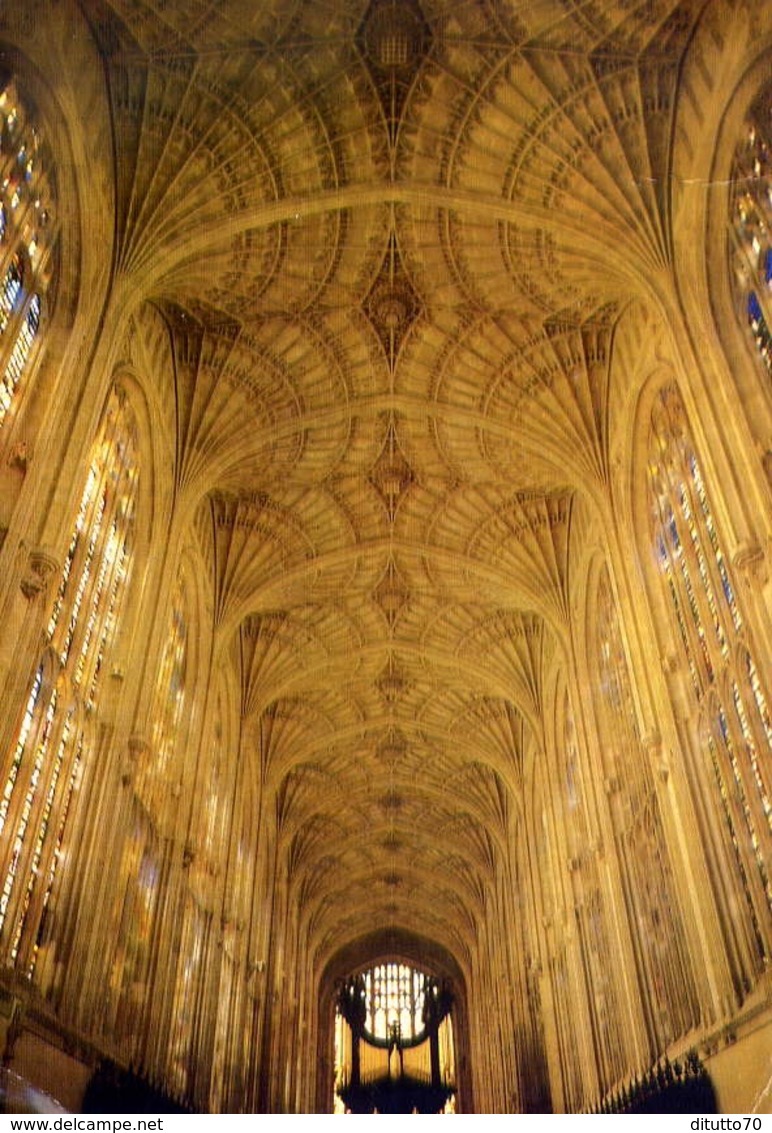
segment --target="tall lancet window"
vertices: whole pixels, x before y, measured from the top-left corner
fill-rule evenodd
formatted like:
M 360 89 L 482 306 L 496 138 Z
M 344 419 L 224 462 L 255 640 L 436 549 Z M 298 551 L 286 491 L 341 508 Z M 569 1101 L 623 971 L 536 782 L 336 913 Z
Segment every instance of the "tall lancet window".
M 15 741 L 4 765 L 0 803 L 0 830 L 3 834 L 0 862 L 0 949 L 3 960 L 30 974 L 34 968 L 57 872 L 66 854 L 68 826 L 82 766 L 88 755 L 94 712 L 97 708 L 105 662 L 113 638 L 129 575 L 138 481 L 136 427 L 132 410 L 117 390 L 109 400 L 94 448 L 69 545 L 45 629 L 45 649 L 35 673 Z
M 760 360 L 768 376 L 772 378 L 772 245 L 770 237 L 772 230 L 772 84 L 769 84 L 754 102 L 745 121 L 741 138 L 736 148 L 732 177 L 731 216 L 735 255 L 735 267 L 744 316 Z
M 566 693 L 564 704 L 563 756 L 565 769 L 564 792 L 564 818 L 575 914 L 582 955 L 598 1076 L 604 1092 L 620 1079 L 626 1068 L 624 1040 L 621 1029 L 615 964 L 609 960 L 617 953 L 610 932 L 608 909 L 604 895 L 599 859 L 600 840 L 594 828 L 585 785 L 586 780 L 571 703 Z
M 49 188 L 50 172 L 39 132 L 28 118 L 12 83 L 0 89 L 0 430 L 11 411 L 31 361 L 41 322 L 43 298 L 48 276 L 53 233 Z
M 190 893 L 185 894 L 177 957 L 176 983 L 174 993 L 169 1041 L 169 1078 L 175 1095 L 179 1097 L 190 1097 L 195 1059 L 196 1023 L 201 1007 L 200 1002 L 204 946 L 210 919 L 204 910 Z
M 701 730 L 701 750 L 706 764 L 701 768 L 697 797 L 707 845 L 717 848 L 712 870 L 724 916 L 724 934 L 731 954 L 737 957 L 741 985 L 759 973 L 772 948 L 769 864 L 772 847 L 769 751 L 772 739 L 768 696 L 740 607 L 681 399 L 675 386 L 663 389 L 653 409 L 649 442 L 649 475 L 654 543 L 662 586 L 667 594 L 676 637 L 687 670 L 691 694 Z M 732 893 L 744 895 L 738 909 Z
M 167 635 L 163 650 L 151 713 L 150 746 L 138 782 L 138 793 L 154 820 L 158 820 L 164 808 L 168 809 L 172 796 L 179 786 L 180 770 L 177 764 L 177 755 L 186 697 L 186 680 L 188 664 L 188 634 L 187 597 L 184 582 L 180 577 L 173 593 Z
M 620 865 L 624 897 L 642 979 L 642 989 L 653 1052 L 660 1053 L 674 1039 L 698 1022 L 694 986 L 676 893 L 677 889 L 665 840 L 660 808 L 648 754 L 639 736 L 631 684 L 618 613 L 608 573 L 604 567 L 599 583 L 595 623 L 597 627 L 598 709 L 604 772 Z
M 138 1058 L 142 1049 L 141 1020 L 146 993 L 151 944 L 160 888 L 162 867 L 162 849 L 159 838 L 151 828 L 140 808 L 135 805 L 132 809 L 131 829 L 124 845 L 118 881 L 115 887 L 116 901 L 114 912 L 114 953 L 105 993 L 100 1004 L 104 1014 L 104 1027 L 127 1059 Z
M 586 1106 L 587 1098 L 582 1079 L 582 1060 L 577 1039 L 575 1021 L 579 1010 L 576 984 L 568 950 L 567 934 L 562 922 L 561 857 L 555 845 L 552 801 L 558 810 L 557 820 L 560 824 L 561 798 L 547 800 L 543 793 L 547 786 L 539 782 L 534 793 L 534 835 L 535 877 L 541 897 L 540 918 L 544 927 L 546 945 L 545 966 L 549 979 L 553 1001 L 564 1108 L 570 1112 L 579 1112 Z M 540 993 L 538 979 L 534 974 L 532 995 Z
M 228 803 L 224 754 L 222 697 L 218 696 L 211 728 L 205 747 L 206 753 L 198 772 L 189 831 L 185 846 L 184 873 L 186 884 L 182 893 L 179 920 L 179 942 L 176 948 L 176 978 L 170 1030 L 169 1075 L 176 1095 L 189 1098 L 194 1085 L 193 1069 L 197 1042 L 202 1041 L 201 1020 L 201 1000 L 207 978 L 217 986 L 217 973 L 208 971 L 204 960 L 214 924 L 222 932 L 222 881 L 227 863 L 227 831 Z M 229 992 L 221 986 L 220 991 L 226 994 L 226 1003 L 218 995 L 218 1013 L 229 1008 Z M 217 1045 L 216 1024 L 214 1044 L 219 1056 L 222 1047 Z M 222 948 L 216 954 L 216 961 L 223 961 Z
M 161 898 L 165 861 L 170 845 L 170 829 L 181 813 L 180 775 L 176 757 L 185 700 L 185 682 L 187 666 L 187 639 L 186 592 L 180 579 L 172 594 L 170 615 L 157 678 L 151 714 L 150 741 L 138 764 L 132 802 L 132 829 L 124 847 L 116 889 L 114 952 L 105 1005 L 106 1029 L 112 1030 L 113 1038 L 127 1059 L 140 1057 L 143 1047 L 143 1020 L 148 1009 L 148 990 L 152 965 L 153 936 Z

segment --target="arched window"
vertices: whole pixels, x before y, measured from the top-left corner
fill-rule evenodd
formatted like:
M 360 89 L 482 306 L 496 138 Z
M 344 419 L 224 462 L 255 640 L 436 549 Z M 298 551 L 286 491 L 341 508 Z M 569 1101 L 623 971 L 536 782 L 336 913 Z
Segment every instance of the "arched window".
M 16 740 L 6 763 L 0 811 L 0 829 L 6 833 L 0 864 L 0 946 L 6 961 L 30 973 L 34 967 L 55 877 L 63 850 L 71 804 L 89 742 L 87 715 L 96 708 L 105 660 L 115 629 L 129 574 L 138 483 L 136 425 L 130 406 L 117 390 L 109 400 L 92 456 L 71 539 L 47 621 L 45 651 L 34 677 Z
M 667 850 L 658 799 L 647 754 L 638 733 L 629 672 L 617 609 L 608 572 L 604 567 L 599 581 L 595 621 L 598 679 L 596 683 L 604 775 L 615 836 L 625 902 L 641 971 L 641 988 L 654 1053 L 658 1053 L 698 1022 L 695 992 L 669 855 Z
M 180 585 L 177 589 L 173 600 L 169 630 L 158 681 L 156 702 L 157 710 L 153 715 L 152 735 L 155 771 L 163 776 L 172 764 L 176 738 L 185 702 L 186 690 L 185 683 L 187 664 L 187 628 L 186 605 L 184 588 Z
M 160 838 L 151 828 L 141 807 L 133 799 L 131 830 L 124 844 L 116 890 L 116 904 L 113 912 L 115 931 L 110 934 L 115 943 L 106 992 L 98 1003 L 104 1018 L 103 1027 L 128 1060 L 141 1057 L 143 1046 L 141 1023 L 146 994 L 153 930 L 161 886 L 163 851 Z
M 177 764 L 179 733 L 186 701 L 186 682 L 188 663 L 188 630 L 187 595 L 184 580 L 180 577 L 173 593 L 166 640 L 163 651 L 151 711 L 150 742 L 137 780 L 137 794 L 156 823 L 180 784 L 180 770 Z
M 40 327 L 43 297 L 47 281 L 53 235 L 46 155 L 39 131 L 27 117 L 12 83 L 0 89 L 0 429 L 10 411 L 31 359 Z
M 379 965 L 365 972 L 362 977 L 365 994 L 364 1033 L 372 1039 L 387 1043 L 394 1030 L 407 1043 L 423 1037 L 425 1032 L 424 1005 L 429 986 L 426 976 L 405 964 L 390 963 Z
M 383 1098 L 391 1097 L 389 1112 L 448 1113 L 455 1110 L 455 1055 L 451 1015 L 453 999 L 449 984 L 401 961 L 388 961 L 377 964 L 342 981 L 338 990 L 335 1032 L 336 1065 L 335 1070 L 336 1112 L 346 1107 L 353 1113 L 380 1112 Z
M 181 897 L 179 941 L 176 949 L 175 987 L 170 1030 L 169 1063 L 169 1080 L 176 1096 L 193 1099 L 194 1071 L 200 1044 L 205 1038 L 200 1029 L 200 1010 L 207 980 L 219 987 L 218 1016 L 223 1012 L 228 1023 L 232 974 L 230 961 L 223 949 L 211 950 L 212 926 L 222 932 L 222 896 L 227 864 L 228 805 L 229 795 L 225 761 L 222 695 L 218 696 L 213 719 L 194 790 L 190 830 L 185 849 L 184 873 L 185 883 Z M 213 1068 L 212 1093 L 219 1093 L 222 1087 L 222 1039 L 215 1028 L 215 1047 L 219 1061 Z M 246 925 L 249 906 L 238 910 L 238 922 Z M 212 964 L 221 965 L 221 971 L 211 971 Z
M 621 1028 L 614 964 L 609 960 L 615 953 L 609 930 L 609 920 L 602 887 L 598 859 L 598 838 L 594 835 L 585 787 L 585 778 L 571 703 L 566 693 L 563 717 L 564 800 L 563 819 L 565 826 L 573 900 L 585 974 L 598 1075 L 602 1091 L 609 1089 L 625 1073 L 625 1046 Z
M 227 859 L 227 844 L 229 807 L 231 792 L 225 747 L 223 701 L 218 695 L 212 724 L 196 786 L 190 838 L 190 885 L 200 904 L 210 910 L 214 909 L 220 893 L 219 879 L 223 876 Z
M 718 846 L 719 859 L 710 872 L 714 879 L 730 876 L 729 884 L 719 885 L 718 898 L 725 911 L 725 933 L 732 948 L 739 942 L 744 956 L 741 984 L 760 971 L 770 952 L 770 883 L 768 871 L 772 841 L 770 837 L 770 769 L 760 757 L 770 743 L 769 703 L 731 577 L 680 395 L 673 385 L 660 392 L 652 411 L 648 463 L 653 539 L 659 572 L 690 681 L 691 692 L 701 728 L 701 748 L 707 764 L 700 770 L 698 803 L 704 815 L 707 842 Z M 745 896 L 741 909 L 734 911 L 733 889 Z M 704 807 L 703 787 L 711 802 Z
M 731 228 L 734 241 L 736 274 L 745 318 L 761 362 L 768 376 L 772 378 L 772 244 L 770 234 L 772 227 L 772 84 L 765 88 L 750 108 L 736 149 L 732 173 Z
M 194 888 L 199 887 L 203 898 L 212 914 L 214 924 L 219 924 L 221 933 L 216 950 L 212 950 L 215 965 L 210 977 L 216 990 L 217 1007 L 212 1040 L 212 1057 L 208 1104 L 211 1112 L 219 1112 L 228 1093 L 229 1049 L 234 1037 L 232 1014 L 234 1003 L 235 972 L 238 960 L 234 937 L 235 925 L 224 922 L 223 897 L 230 898 L 232 891 L 227 875 L 229 835 L 234 826 L 231 801 L 234 790 L 227 773 L 223 694 L 218 697 L 212 732 L 210 755 L 204 774 L 205 785 L 201 793 L 199 819 L 200 851 L 197 855 L 199 882 L 193 877 L 191 883 Z M 240 844 L 237 853 L 240 863 L 247 865 L 238 878 L 249 894 L 253 881 L 251 862 L 244 862 L 244 846 Z M 240 909 L 237 918 L 243 920 Z
M 233 930 L 228 931 L 227 925 L 223 932 L 219 953 L 220 959 L 217 980 L 217 1007 L 214 1028 L 209 1097 L 210 1111 L 214 1113 L 222 1112 L 224 1101 L 229 1095 L 230 1058 L 229 1053 L 232 1047 L 234 1036 L 232 1024 L 235 997 L 236 969 L 237 960 L 234 955 Z
M 252 914 L 258 867 L 250 794 L 245 790 L 236 805 L 232 829 L 231 857 L 226 878 L 222 911 L 223 949 L 225 986 L 230 988 L 230 1018 L 232 1029 L 226 1036 L 225 1064 L 227 1097 L 239 1097 L 247 1087 L 244 1068 L 248 1066 L 255 1018 L 251 1011 L 250 982 L 254 976 L 248 950 L 250 943 L 247 928 Z M 220 1021 L 225 1022 L 227 1016 L 224 1011 Z
M 169 1045 L 169 1082 L 175 1096 L 189 1098 L 195 1067 L 196 1026 L 201 1007 L 200 1001 L 202 990 L 204 945 L 207 934 L 208 916 L 190 892 L 186 892 L 183 901 L 181 929 L 178 942 L 176 980 L 173 999 Z
M 173 593 L 166 640 L 161 658 L 152 706 L 150 741 L 139 756 L 131 799 L 132 827 L 123 849 L 116 889 L 114 949 L 104 1010 L 105 1026 L 128 1060 L 143 1057 L 143 1020 L 148 1010 L 153 930 L 161 901 L 162 883 L 170 850 L 167 822 L 179 811 L 179 771 L 175 757 L 186 694 L 187 636 L 186 592 L 181 576 Z
M 557 1055 L 561 1070 L 563 1108 L 570 1112 L 580 1112 L 586 1105 L 591 1091 L 585 1089 L 582 1077 L 583 1063 L 581 1044 L 577 1039 L 577 1019 L 580 1009 L 574 973 L 578 965 L 572 964 L 562 920 L 563 912 L 560 859 L 554 843 L 552 809 L 556 805 L 560 808 L 561 798 L 546 800 L 541 792 L 546 788 L 540 783 L 534 794 L 534 842 L 535 880 L 541 895 L 541 916 L 544 924 L 546 948 L 546 969 L 549 979 L 556 1033 Z M 566 770 L 567 806 L 573 810 L 579 800 L 576 764 Z M 574 748 L 570 757 L 573 761 L 577 754 Z M 538 991 L 538 981 L 534 980 L 534 990 Z M 567 696 L 563 701 L 568 709 Z

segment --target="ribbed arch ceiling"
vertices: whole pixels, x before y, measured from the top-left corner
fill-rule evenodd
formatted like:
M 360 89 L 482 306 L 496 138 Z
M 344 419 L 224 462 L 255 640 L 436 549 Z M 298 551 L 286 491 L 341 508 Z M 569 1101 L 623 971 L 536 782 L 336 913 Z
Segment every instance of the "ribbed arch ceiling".
M 191 532 L 211 576 L 217 665 L 230 666 L 240 690 L 241 757 L 253 761 L 256 805 L 272 818 L 278 854 L 319 965 L 365 934 L 416 933 L 468 964 L 487 899 L 528 802 L 531 767 L 543 754 L 552 693 L 568 650 L 573 561 L 582 554 L 594 503 L 603 495 L 615 440 L 609 415 L 614 334 L 619 314 L 661 280 L 670 255 L 668 184 L 673 84 L 702 0 L 592 3 L 581 0 L 182 0 L 159 8 L 138 0 L 81 0 L 104 55 L 119 148 L 117 159 L 118 241 L 116 295 L 132 314 L 126 337 L 135 367 L 152 375 L 174 436 L 174 477 L 193 518 Z

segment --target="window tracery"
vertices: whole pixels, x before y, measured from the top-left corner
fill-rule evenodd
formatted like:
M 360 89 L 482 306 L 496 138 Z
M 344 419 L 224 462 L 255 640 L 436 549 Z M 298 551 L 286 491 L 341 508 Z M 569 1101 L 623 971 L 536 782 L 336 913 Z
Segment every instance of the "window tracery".
M 170 1083 L 176 1096 L 187 1097 L 190 1090 L 194 1060 L 195 1024 L 199 1003 L 200 985 L 206 928 L 206 915 L 191 893 L 187 893 L 184 900 L 171 1021 L 169 1068 Z
M 756 973 L 770 950 L 770 885 L 767 866 L 771 849 L 769 773 L 759 755 L 770 742 L 768 703 L 714 518 L 701 467 L 692 442 L 685 410 L 675 385 L 662 389 L 652 410 L 648 465 L 653 537 L 660 576 L 690 679 L 694 706 L 703 723 L 703 749 L 708 757 L 706 767 L 716 802 L 715 814 L 721 817 L 716 831 L 725 861 L 744 899 L 744 934 L 751 941 L 749 964 Z M 727 890 L 720 897 L 728 906 L 733 902 Z M 727 925 L 737 919 L 727 915 Z
M 211 1111 L 215 1113 L 220 1112 L 224 1097 L 228 1096 L 229 1082 L 229 1045 L 233 1035 L 232 1018 L 234 991 L 234 967 L 233 944 L 224 931 L 220 946 L 220 961 L 218 977 L 217 1007 L 215 1016 L 210 1093 L 209 1099 Z
M 187 592 L 184 578 L 180 575 L 172 595 L 167 634 L 160 663 L 151 712 L 150 745 L 144 757 L 137 785 L 137 793 L 154 822 L 158 822 L 170 806 L 173 794 L 178 790 L 180 774 L 176 759 L 179 742 L 179 733 L 186 702 L 186 682 L 188 662 L 188 627 Z
M 398 960 L 378 963 L 339 982 L 336 1009 L 336 1061 L 335 1070 L 336 1112 L 382 1112 L 383 1104 L 390 1113 L 454 1112 L 455 1060 L 452 1021 L 453 993 L 448 982 Z
M 183 876 L 185 880 L 180 920 L 181 928 L 177 954 L 169 1053 L 169 1075 L 176 1095 L 189 1098 L 194 1085 L 192 1072 L 198 1041 L 198 1008 L 207 976 L 207 952 L 215 919 L 220 920 L 223 880 L 227 861 L 226 835 L 227 797 L 224 750 L 222 697 L 218 697 L 199 783 L 194 793 L 190 835 L 184 851 Z M 216 1015 L 213 1063 L 212 1093 L 222 1089 L 226 1034 L 222 1032 L 230 1017 L 232 980 L 232 949 L 221 948 L 215 955 L 221 969 L 217 974 L 220 1006 Z M 243 906 L 238 913 L 239 922 L 245 923 L 248 913 L 249 887 L 247 883 Z M 244 869 L 244 846 L 239 846 L 239 866 Z
M 764 90 L 751 107 L 735 151 L 732 182 L 731 218 L 735 249 L 735 266 L 746 320 L 758 355 L 768 377 L 772 377 L 772 333 L 769 328 L 772 315 L 772 242 L 770 236 L 772 221 L 772 84 Z
M 225 754 L 222 698 L 218 697 L 201 775 L 201 783 L 194 800 L 194 816 L 192 821 L 190 885 L 200 904 L 207 909 L 213 909 L 217 896 L 216 882 L 223 874 L 227 856 L 228 781 Z
M 564 818 L 569 856 L 569 870 L 586 982 L 586 988 L 595 1043 L 598 1075 L 604 1090 L 620 1079 L 625 1069 L 625 1047 L 619 1024 L 621 1016 L 613 970 L 607 959 L 614 953 L 610 936 L 607 911 L 602 888 L 596 846 L 583 779 L 581 757 L 573 712 L 567 692 L 564 698 L 563 726 L 564 794 Z
M 581 1112 L 586 1103 L 581 1064 L 577 1049 L 577 1045 L 571 1034 L 570 1021 L 575 1011 L 575 991 L 570 978 L 566 944 L 556 942 L 549 955 L 549 971 L 556 1016 L 559 1054 L 565 1107 L 568 1112 Z
M 182 715 L 185 701 L 185 682 L 187 659 L 187 622 L 184 592 L 181 586 L 177 590 L 172 607 L 170 628 L 158 682 L 160 705 L 153 724 L 154 750 L 157 771 L 162 775 L 171 762 L 178 725 Z
M 35 673 L 5 774 L 0 809 L 0 831 L 8 830 L 7 849 L 0 860 L 0 938 L 7 960 L 32 974 L 61 854 L 73 797 L 90 740 L 87 713 L 97 707 L 100 679 L 129 579 L 138 483 L 136 424 L 127 400 L 115 390 L 106 407 L 98 440 L 94 447 L 70 542 L 45 630 L 45 651 Z
M 42 312 L 42 299 L 47 286 L 53 234 L 46 154 L 39 131 L 29 119 L 12 83 L 0 90 L 0 280 L 0 429 L 7 417 L 31 360 L 40 329 Z
M 115 931 L 110 935 L 115 944 L 103 1006 L 104 1015 L 103 1028 L 130 1060 L 141 1055 L 141 1023 L 145 1002 L 154 923 L 160 898 L 163 852 L 159 839 L 146 820 L 146 816 L 135 800 L 132 804 L 131 827 L 122 851 L 114 911 Z
M 245 927 L 249 924 L 256 883 L 258 858 L 252 834 L 253 815 L 249 798 L 246 792 L 241 802 L 233 806 L 228 822 L 231 840 L 230 861 L 224 865 L 217 912 L 218 920 L 213 922 L 218 970 L 216 975 L 217 1007 L 214 1029 L 209 1104 L 213 1112 L 217 1112 L 218 1099 L 226 1099 L 243 1089 L 242 1068 L 248 1063 L 253 1023 L 250 994 L 258 977 L 260 952 L 248 958 L 247 948 L 261 947 L 253 939 L 251 944 Z
M 153 933 L 161 902 L 163 878 L 167 877 L 174 848 L 169 823 L 179 812 L 181 786 L 176 756 L 179 748 L 179 730 L 186 701 L 186 679 L 188 656 L 187 594 L 184 579 L 181 573 L 172 594 L 166 640 L 161 655 L 151 712 L 150 743 L 140 745 L 139 763 L 131 801 L 132 827 L 125 845 L 119 869 L 118 890 L 123 895 L 114 910 L 116 929 L 109 984 L 110 993 L 105 1025 L 128 1058 L 138 1058 L 142 1052 L 142 1024 L 145 1013 L 151 1009 L 147 999 Z M 183 1057 L 190 1041 L 189 1005 L 179 997 L 192 986 L 200 961 L 200 942 L 197 916 L 198 906 L 185 885 L 178 905 L 180 932 L 177 950 L 180 978 L 171 991 L 172 1007 L 167 1069 L 179 1089 L 184 1091 L 187 1080 Z
M 565 903 L 562 886 L 564 872 L 560 867 L 560 855 L 556 843 L 555 822 L 560 823 L 563 787 L 565 786 L 565 807 L 572 813 L 579 804 L 579 781 L 578 752 L 573 745 L 565 757 L 565 784 L 559 777 L 557 798 L 552 788 L 539 783 L 534 794 L 535 879 L 541 898 L 540 918 L 545 928 L 545 964 L 554 1010 L 554 1021 L 562 1087 L 563 1105 L 569 1112 L 578 1112 L 585 1108 L 587 1100 L 583 1078 L 582 1044 L 578 1037 L 577 1020 L 582 1012 L 582 996 L 575 977 L 578 966 L 569 950 L 564 929 Z
M 540 956 L 547 955 L 540 948 L 536 923 L 539 905 L 532 891 L 519 905 L 522 958 L 521 1007 L 524 1019 L 519 1029 L 518 1048 L 520 1056 L 518 1062 L 523 1112 L 548 1112 L 551 1107 L 550 1088 L 545 1029 L 544 1005 L 542 993 L 543 968 Z M 539 794 L 535 791 L 533 796 L 535 807 L 535 830 L 543 812 Z M 546 903 L 542 902 L 543 913 L 541 919 L 543 925 L 547 922 Z
M 604 566 L 599 582 L 595 624 L 599 699 L 598 709 L 604 770 L 626 904 L 633 936 L 638 942 L 643 973 L 642 987 L 653 1050 L 659 1052 L 698 1020 L 695 991 L 677 897 L 677 890 L 666 843 L 660 808 L 648 756 L 638 732 L 630 675 L 617 608 L 608 571 Z
M 424 974 L 403 964 L 391 963 L 377 966 L 363 974 L 365 1011 L 364 1030 L 370 1038 L 381 1041 L 388 1041 L 395 1028 L 403 1042 L 409 1042 L 424 1036 L 425 1026 L 423 1014 L 426 996 L 431 993 Z

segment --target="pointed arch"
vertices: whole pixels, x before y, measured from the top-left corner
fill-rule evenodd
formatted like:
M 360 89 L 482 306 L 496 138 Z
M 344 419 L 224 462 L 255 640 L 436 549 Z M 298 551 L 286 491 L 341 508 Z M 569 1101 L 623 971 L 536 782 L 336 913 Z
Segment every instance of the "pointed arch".
M 84 766 L 94 745 L 91 719 L 97 711 L 105 672 L 126 595 L 132 567 L 139 478 L 136 420 L 131 404 L 116 387 L 108 398 L 91 456 L 73 528 L 44 631 L 44 650 L 35 672 L 16 735 L 4 765 L 0 828 L 9 831 L 0 860 L 0 947 L 7 962 L 30 976 L 34 971 L 40 946 L 48 934 L 45 921 L 68 830 L 71 805 Z
M 14 81 L 0 82 L 0 436 L 10 415 L 15 412 L 22 388 L 33 365 L 45 312 L 45 298 L 51 278 L 56 239 L 56 222 L 52 188 L 53 171 L 51 154 L 34 116 L 20 97 Z
M 659 800 L 647 750 L 638 729 L 631 676 L 618 607 L 608 567 L 604 562 L 598 571 L 588 612 L 588 634 L 594 706 L 600 743 L 602 772 L 619 865 L 624 904 L 630 925 L 638 977 L 648 1031 L 649 1049 L 656 1055 L 698 1022 L 698 1005 L 674 874 L 666 841 Z
M 722 914 L 723 935 L 738 993 L 743 994 L 756 981 L 770 954 L 772 927 L 768 863 L 771 847 L 769 786 L 754 743 L 769 701 L 761 670 L 755 660 L 752 632 L 732 575 L 712 497 L 696 447 L 678 386 L 670 380 L 650 392 L 640 426 L 646 437 L 645 488 L 649 522 L 639 525 L 647 540 L 641 552 L 655 614 L 674 673 L 682 675 L 682 712 L 693 724 L 686 754 L 692 765 L 688 775 L 709 858 L 709 870 Z
M 772 219 L 772 83 L 767 83 L 758 93 L 748 109 L 734 150 L 729 207 L 730 245 L 732 256 L 732 279 L 737 307 L 768 386 L 772 381 L 772 242 L 770 235 Z

